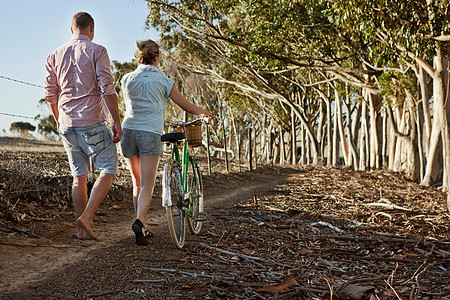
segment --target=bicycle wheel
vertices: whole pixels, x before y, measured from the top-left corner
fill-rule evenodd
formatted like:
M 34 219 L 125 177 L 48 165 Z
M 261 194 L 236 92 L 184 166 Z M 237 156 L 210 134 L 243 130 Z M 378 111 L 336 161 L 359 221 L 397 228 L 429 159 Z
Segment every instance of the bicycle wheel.
M 206 218 L 204 211 L 204 205 L 203 190 L 202 177 L 198 165 L 191 159 L 188 171 L 187 180 L 188 178 L 187 192 L 190 193 L 191 198 L 191 202 L 190 209 L 192 216 L 188 216 L 187 221 L 191 232 L 196 235 L 199 234 L 202 227 L 202 223 Z
M 169 159 L 164 167 L 163 182 L 167 182 L 168 186 L 168 192 L 170 193 L 171 205 L 166 208 L 166 214 L 168 221 L 170 235 L 176 247 L 180 249 L 184 246 L 185 240 L 186 225 L 185 216 L 186 216 L 183 208 L 184 196 L 183 188 L 181 182 L 181 167 L 179 163 L 172 159 Z

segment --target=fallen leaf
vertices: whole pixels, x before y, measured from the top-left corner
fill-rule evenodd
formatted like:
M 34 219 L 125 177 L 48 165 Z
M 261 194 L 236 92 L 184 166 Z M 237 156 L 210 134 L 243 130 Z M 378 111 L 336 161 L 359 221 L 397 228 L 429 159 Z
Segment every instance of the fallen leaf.
M 289 287 L 292 286 L 296 286 L 300 285 L 298 281 L 294 278 L 290 278 L 280 283 L 275 285 L 265 286 L 257 290 L 259 291 L 275 293 L 282 292 L 289 290 Z
M 342 296 L 346 296 L 353 300 L 363 300 L 370 299 L 371 295 L 376 292 L 374 287 L 366 287 L 354 285 L 351 284 L 344 287 L 341 292 Z

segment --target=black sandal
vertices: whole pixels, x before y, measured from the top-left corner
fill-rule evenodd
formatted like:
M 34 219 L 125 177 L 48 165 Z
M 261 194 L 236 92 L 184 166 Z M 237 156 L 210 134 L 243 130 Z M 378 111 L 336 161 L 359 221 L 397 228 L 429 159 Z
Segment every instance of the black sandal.
M 132 227 L 132 229 L 135 234 L 136 238 L 136 244 L 139 245 L 148 245 L 148 237 L 149 239 L 152 235 L 152 234 L 149 230 L 145 230 L 145 235 L 142 231 L 143 227 L 144 229 L 144 224 L 138 219 L 137 219 L 133 222 Z

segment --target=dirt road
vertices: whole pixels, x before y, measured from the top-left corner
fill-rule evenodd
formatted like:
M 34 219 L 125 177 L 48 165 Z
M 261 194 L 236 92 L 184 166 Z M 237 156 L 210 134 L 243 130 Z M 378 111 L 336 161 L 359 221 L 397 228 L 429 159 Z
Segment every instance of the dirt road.
M 106 201 L 102 204 L 95 219 L 95 228 L 100 241 L 80 241 L 74 238 L 76 231 L 73 213 L 69 210 L 57 214 L 50 219 L 40 221 L 24 222 L 22 226 L 17 224 L 11 229 L 2 231 L 0 237 L 0 271 L 1 275 L 0 294 L 2 299 L 21 299 L 62 298 L 84 298 L 90 292 L 94 292 L 89 285 L 89 277 L 94 278 L 106 277 L 110 279 L 110 285 L 117 281 L 124 281 L 123 276 L 133 276 L 131 259 L 146 257 L 142 262 L 155 259 L 164 260 L 171 260 L 182 256 L 201 241 L 201 236 L 197 237 L 188 234 L 185 249 L 177 250 L 172 244 L 167 228 L 165 209 L 161 207 L 160 186 L 156 186 L 148 221 L 149 227 L 154 234 L 149 246 L 139 247 L 135 245 L 131 225 L 134 220 L 132 212 L 130 189 L 123 191 L 124 199 L 118 202 Z M 215 215 L 226 214 L 228 209 L 240 202 L 252 198 L 254 189 L 258 195 L 285 181 L 286 177 L 279 169 L 266 169 L 261 172 L 240 174 L 231 176 L 204 176 L 205 188 L 206 210 L 208 214 Z M 29 146 L 28 151 L 32 153 L 39 149 L 39 145 Z M 206 221 L 202 233 L 206 233 L 211 225 Z
M 341 299 L 366 299 L 371 296 L 380 299 L 450 299 L 450 216 L 445 208 L 446 195 L 437 188 L 425 188 L 394 173 L 386 171 L 363 172 L 314 166 L 293 166 L 259 167 L 255 170 L 239 172 L 235 164 L 227 175 L 222 160 L 215 160 L 212 175 L 204 175 L 206 210 L 209 216 L 199 236 L 188 235 L 185 247 L 181 250 L 175 248 L 170 239 L 160 196 L 161 187 L 158 183 L 147 223 L 154 234 L 148 246 L 136 246 L 131 228 L 133 220 L 130 179 L 125 169 L 115 182 L 95 217 L 95 229 L 100 241 L 80 241 L 75 238 L 76 229 L 70 197 L 70 176 L 64 151 L 58 143 L 7 139 L 0 138 L 0 299 L 301 299 L 330 299 L 331 292 Z

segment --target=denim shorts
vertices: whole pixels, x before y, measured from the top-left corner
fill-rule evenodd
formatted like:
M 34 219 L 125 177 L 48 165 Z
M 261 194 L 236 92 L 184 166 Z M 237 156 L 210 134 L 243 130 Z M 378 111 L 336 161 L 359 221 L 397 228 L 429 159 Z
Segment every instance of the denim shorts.
M 67 154 L 71 170 L 72 176 L 80 176 L 90 172 L 90 158 L 92 158 L 94 164 L 99 170 L 101 174 L 112 174 L 116 175 L 118 173 L 117 162 L 118 162 L 117 149 L 116 145 L 112 141 L 112 133 L 108 126 L 106 120 L 97 124 L 86 127 L 67 127 L 69 128 L 60 127 L 59 131 Z
M 123 135 L 120 144 L 123 156 L 126 158 L 131 158 L 137 155 L 152 156 L 163 156 L 162 144 L 160 135 L 155 133 L 140 130 L 124 129 L 123 131 Z

